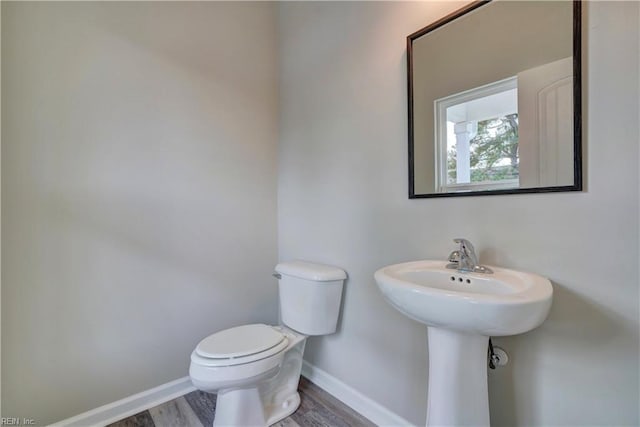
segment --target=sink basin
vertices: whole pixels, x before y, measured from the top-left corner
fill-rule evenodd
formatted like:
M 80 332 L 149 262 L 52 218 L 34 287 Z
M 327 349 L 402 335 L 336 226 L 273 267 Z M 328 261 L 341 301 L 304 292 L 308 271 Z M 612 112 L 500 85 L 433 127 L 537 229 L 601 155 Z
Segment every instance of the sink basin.
M 385 299 L 395 308 L 410 318 L 427 325 L 429 365 L 426 426 L 490 426 L 488 395 L 487 366 L 488 337 L 520 334 L 539 326 L 546 318 L 551 306 L 553 290 L 549 280 L 538 275 L 491 266 L 492 274 L 459 271 L 446 268 L 447 262 L 442 261 L 425 260 L 392 265 L 378 270 L 374 277 Z
M 375 279 L 380 289 L 390 304 L 407 316 L 426 325 L 475 333 L 488 336 L 514 335 L 526 332 L 540 325 L 547 316 L 551 305 L 553 291 L 550 281 L 538 275 L 491 266 L 494 274 L 470 273 L 460 273 L 456 270 L 444 268 L 448 264 L 443 261 L 424 260 L 393 265 L 378 270 L 375 274 Z

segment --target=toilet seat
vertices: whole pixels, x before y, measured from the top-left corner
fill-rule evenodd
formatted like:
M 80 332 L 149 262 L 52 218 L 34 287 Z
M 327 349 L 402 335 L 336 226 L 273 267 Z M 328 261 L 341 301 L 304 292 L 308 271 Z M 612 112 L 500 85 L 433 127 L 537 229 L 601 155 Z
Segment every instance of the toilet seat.
M 213 367 L 233 366 L 252 362 L 264 359 L 283 351 L 288 345 L 288 340 L 285 334 L 274 327 L 262 324 L 250 324 L 224 330 L 208 336 L 199 343 L 192 355 L 192 360 L 202 366 Z

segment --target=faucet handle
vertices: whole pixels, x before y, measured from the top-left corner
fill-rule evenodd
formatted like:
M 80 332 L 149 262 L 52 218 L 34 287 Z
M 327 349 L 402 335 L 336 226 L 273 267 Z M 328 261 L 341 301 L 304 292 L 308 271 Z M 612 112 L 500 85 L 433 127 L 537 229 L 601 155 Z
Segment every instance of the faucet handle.
M 457 238 L 453 241 L 459 244 L 459 263 L 460 269 L 469 271 L 473 271 L 474 267 L 478 265 L 478 261 L 474 246 L 469 240 L 462 238 Z
M 452 240 L 456 243 L 470 243 L 468 239 L 464 238 L 455 238 Z
M 468 240 L 464 238 L 453 238 L 454 242 L 459 244 L 460 246 L 460 251 L 463 252 L 475 252 L 475 250 L 473 244 Z
M 455 238 L 453 242 L 459 244 L 459 249 L 452 252 L 449 256 L 449 263 L 445 268 L 456 268 L 460 271 L 481 273 L 485 273 L 489 274 L 494 272 L 491 269 L 485 266 L 479 265 L 478 259 L 473 245 L 469 240 L 462 238 Z

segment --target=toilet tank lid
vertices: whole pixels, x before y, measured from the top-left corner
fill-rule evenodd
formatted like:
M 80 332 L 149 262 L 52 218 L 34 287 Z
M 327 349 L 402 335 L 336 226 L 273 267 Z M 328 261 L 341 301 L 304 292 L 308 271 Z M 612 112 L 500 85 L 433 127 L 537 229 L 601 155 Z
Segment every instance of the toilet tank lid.
M 279 274 L 314 281 L 329 281 L 344 280 L 347 276 L 345 271 L 340 268 L 328 265 L 299 260 L 298 260 L 293 261 L 278 263 L 274 270 Z

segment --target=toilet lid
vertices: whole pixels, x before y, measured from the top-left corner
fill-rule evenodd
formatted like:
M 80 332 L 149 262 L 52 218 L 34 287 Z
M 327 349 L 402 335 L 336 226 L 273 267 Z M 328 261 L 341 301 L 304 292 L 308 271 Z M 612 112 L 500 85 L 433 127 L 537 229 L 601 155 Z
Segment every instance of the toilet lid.
M 213 359 L 220 359 L 241 358 L 264 352 L 275 347 L 280 347 L 286 343 L 284 334 L 270 326 L 262 324 L 252 324 L 232 328 L 221 331 L 211 335 L 201 341 L 196 348 L 196 353 L 200 356 Z

